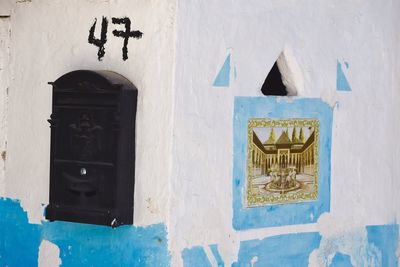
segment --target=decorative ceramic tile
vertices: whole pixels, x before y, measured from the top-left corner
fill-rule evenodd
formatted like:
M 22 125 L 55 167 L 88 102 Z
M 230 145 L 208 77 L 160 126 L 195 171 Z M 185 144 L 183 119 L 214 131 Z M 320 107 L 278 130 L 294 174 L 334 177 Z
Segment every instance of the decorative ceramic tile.
M 274 120 L 266 118 L 253 118 L 248 121 L 247 139 L 247 174 L 246 203 L 248 207 L 270 204 L 277 204 L 308 201 L 317 199 L 318 195 L 318 151 L 319 145 L 319 121 L 316 119 L 290 119 Z

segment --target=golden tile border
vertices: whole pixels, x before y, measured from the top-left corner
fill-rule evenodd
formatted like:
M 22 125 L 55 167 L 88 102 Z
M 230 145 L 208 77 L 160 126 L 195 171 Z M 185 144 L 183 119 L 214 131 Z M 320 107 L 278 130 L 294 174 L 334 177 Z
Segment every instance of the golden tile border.
M 248 120 L 247 147 L 247 171 L 246 176 L 247 184 L 245 199 L 245 207 L 253 207 L 271 205 L 303 202 L 316 200 L 318 197 L 318 183 L 319 149 L 319 136 L 320 132 L 319 121 L 316 119 L 303 119 L 305 118 L 297 119 L 296 118 L 290 119 L 279 119 L 257 118 L 253 118 Z M 281 128 L 290 127 L 314 127 L 315 136 L 314 165 L 314 188 L 313 192 L 290 194 L 282 194 L 278 196 L 269 196 L 256 194 L 253 192 L 251 184 L 254 177 L 250 175 L 253 163 L 251 159 L 252 149 L 251 143 L 254 128 L 270 128 L 272 127 L 277 127 Z

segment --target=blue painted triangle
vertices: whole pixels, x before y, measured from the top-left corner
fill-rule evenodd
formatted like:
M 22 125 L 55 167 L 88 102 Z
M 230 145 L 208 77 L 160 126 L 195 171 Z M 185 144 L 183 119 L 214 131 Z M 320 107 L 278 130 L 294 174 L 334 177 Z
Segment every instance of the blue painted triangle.
M 351 88 L 347 79 L 342 69 L 342 66 L 340 62 L 338 60 L 337 62 L 337 84 L 336 82 L 337 90 L 340 91 L 351 91 Z M 348 67 L 348 62 L 346 65 L 347 69 Z
M 226 59 L 219 72 L 214 81 L 213 86 L 220 87 L 228 87 L 230 82 L 230 57 L 231 55 L 229 54 Z

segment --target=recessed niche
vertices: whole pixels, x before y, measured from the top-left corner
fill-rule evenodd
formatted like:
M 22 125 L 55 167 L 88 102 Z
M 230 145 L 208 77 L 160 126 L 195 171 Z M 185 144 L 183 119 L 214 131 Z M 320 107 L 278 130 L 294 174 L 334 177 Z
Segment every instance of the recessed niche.
M 298 92 L 304 92 L 304 84 L 301 70 L 295 58 L 290 49 L 286 49 L 282 52 L 281 52 L 278 58 L 275 62 L 268 74 L 262 86 L 261 91 L 264 95 L 269 96 L 294 96 L 298 95 Z
M 272 68 L 268 74 L 262 86 L 261 91 L 264 95 L 269 96 L 267 95 L 278 96 L 284 96 L 288 95 L 288 93 L 284 84 L 283 85 L 282 76 L 280 70 L 279 70 L 277 62 L 275 62 Z

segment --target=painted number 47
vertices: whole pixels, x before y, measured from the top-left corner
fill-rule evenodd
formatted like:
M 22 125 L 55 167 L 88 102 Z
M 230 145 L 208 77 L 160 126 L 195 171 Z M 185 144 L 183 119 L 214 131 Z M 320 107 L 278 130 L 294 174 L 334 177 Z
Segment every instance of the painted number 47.
M 125 27 L 125 31 L 121 31 L 115 30 L 112 32 L 115 37 L 120 37 L 124 39 L 122 50 L 122 57 L 124 61 L 128 59 L 128 47 L 127 49 L 129 38 L 134 38 L 139 39 L 142 37 L 143 33 L 139 31 L 131 31 L 131 23 L 130 19 L 126 17 L 122 18 L 114 18 L 113 16 L 112 21 L 113 24 L 123 24 Z M 88 42 L 98 47 L 98 60 L 101 61 L 105 54 L 105 45 L 107 41 L 107 35 L 108 21 L 106 17 L 102 17 L 101 32 L 100 38 L 96 38 L 94 35 L 95 30 L 97 21 L 96 17 L 95 20 L 89 31 Z

